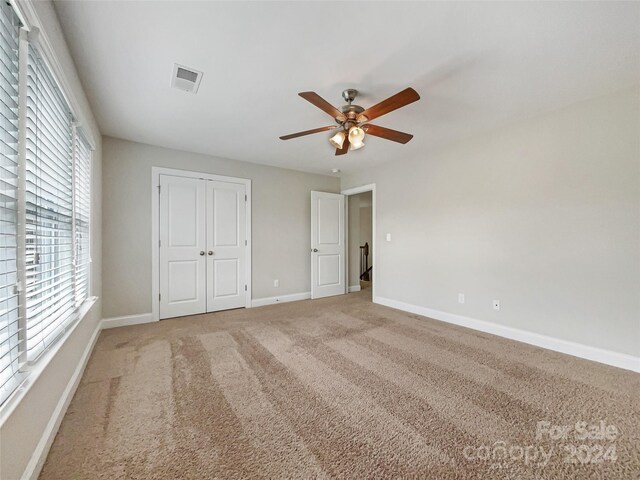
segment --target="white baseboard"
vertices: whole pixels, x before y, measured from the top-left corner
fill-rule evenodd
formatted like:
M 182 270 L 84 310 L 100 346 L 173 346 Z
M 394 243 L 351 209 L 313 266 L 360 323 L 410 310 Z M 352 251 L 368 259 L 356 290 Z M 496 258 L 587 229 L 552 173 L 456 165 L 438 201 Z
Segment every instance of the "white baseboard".
M 348 287 L 348 291 L 349 293 L 361 291 L 361 287 L 358 283 L 358 285 L 352 285 Z
M 143 314 L 140 314 L 116 317 L 106 318 L 102 320 L 102 329 L 107 329 L 119 327 L 150 323 L 155 321 L 152 316 L 152 313 L 147 313 Z
M 256 299 L 252 299 L 252 307 L 257 307 L 275 304 L 278 303 L 283 303 L 304 300 L 311 298 L 311 292 L 301 292 L 303 293 L 290 294 L 279 296 Z
M 22 476 L 22 480 L 36 480 L 40 473 L 68 407 L 76 391 L 83 374 L 86 366 L 102 328 L 102 321 L 99 321 L 82 355 L 78 364 L 59 400 L 41 437 Z
M 585 359 L 633 371 L 640 372 L 640 357 L 629 355 L 573 342 L 481 320 L 410 304 L 378 296 L 373 301 L 382 305 L 457 325 L 514 340 Z

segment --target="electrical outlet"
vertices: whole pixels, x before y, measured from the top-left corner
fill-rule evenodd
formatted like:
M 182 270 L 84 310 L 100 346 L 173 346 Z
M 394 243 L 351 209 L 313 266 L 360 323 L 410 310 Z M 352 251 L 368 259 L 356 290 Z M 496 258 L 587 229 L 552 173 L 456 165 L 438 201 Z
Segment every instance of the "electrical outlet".
M 274 288 L 275 287 L 279 287 L 279 280 L 277 279 L 275 279 L 273 283 Z
M 459 293 L 458 296 L 458 301 L 460 304 L 464 304 L 465 302 L 465 295 L 463 293 Z
M 387 242 L 391 242 L 391 233 L 386 233 L 386 240 Z
M 500 302 L 499 300 L 494 300 L 493 303 L 493 309 L 497 311 L 499 311 L 501 309 Z

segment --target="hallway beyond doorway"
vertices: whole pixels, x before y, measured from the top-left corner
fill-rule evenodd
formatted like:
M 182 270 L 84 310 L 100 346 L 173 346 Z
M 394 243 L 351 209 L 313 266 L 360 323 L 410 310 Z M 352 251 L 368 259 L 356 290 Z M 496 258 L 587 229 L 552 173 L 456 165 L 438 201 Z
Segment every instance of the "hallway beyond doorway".
M 349 254 L 348 269 L 349 291 L 354 292 L 371 286 L 373 278 L 373 218 L 372 195 L 371 190 L 348 196 L 348 250 Z

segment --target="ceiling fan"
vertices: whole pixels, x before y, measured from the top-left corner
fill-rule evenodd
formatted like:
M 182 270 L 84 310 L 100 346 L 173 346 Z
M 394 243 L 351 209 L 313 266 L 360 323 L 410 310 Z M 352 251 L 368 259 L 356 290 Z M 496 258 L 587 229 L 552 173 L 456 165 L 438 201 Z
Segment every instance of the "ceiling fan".
M 406 89 L 367 109 L 357 105 L 352 104 L 358 93 L 356 89 L 347 89 L 342 92 L 342 97 L 349 103 L 337 109 L 314 92 L 301 92 L 299 95 L 334 118 L 337 124 L 291 134 L 279 137 L 285 140 L 330 130 L 339 129 L 339 131 L 330 138 L 330 143 L 336 147 L 335 155 L 341 155 L 346 154 L 348 150 L 355 150 L 364 147 L 363 137 L 367 134 L 404 144 L 412 139 L 414 135 L 370 124 L 367 122 L 421 99 L 418 93 L 410 87 Z

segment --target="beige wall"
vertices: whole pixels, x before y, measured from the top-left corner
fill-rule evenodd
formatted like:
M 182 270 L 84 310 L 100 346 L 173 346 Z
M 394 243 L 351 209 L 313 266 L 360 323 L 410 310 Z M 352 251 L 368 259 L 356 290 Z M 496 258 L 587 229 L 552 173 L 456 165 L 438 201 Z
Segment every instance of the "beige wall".
M 47 425 L 93 334 L 102 317 L 99 299 L 66 341 L 51 359 L 41 374 L 30 387 L 26 395 L 0 426 L 0 479 L 5 480 L 18 480 L 22 475 L 46 429 Z M 88 123 L 82 126 L 89 128 L 96 142 L 96 148 L 92 157 L 92 294 L 101 298 L 101 170 L 101 136 L 88 103 L 85 97 L 51 3 L 47 1 L 35 2 L 36 12 L 39 18 L 41 29 L 51 42 L 70 88 L 80 109 L 78 113 Z
M 640 355 L 640 101 L 637 87 L 586 102 L 405 161 L 391 161 L 376 168 L 343 177 L 341 189 L 372 183 L 377 184 L 377 296 L 482 320 L 627 354 Z M 501 300 L 502 311 L 493 311 L 492 300 Z M 458 292 L 466 294 L 466 304 L 457 303 Z M 383 240 L 386 232 L 393 234 L 391 243 Z
M 167 149 L 107 137 L 103 139 L 104 158 L 103 167 L 104 235 L 103 264 L 104 318 L 151 312 L 151 168 L 157 166 L 252 179 L 252 294 L 255 299 L 310 291 L 310 190 L 339 192 L 339 179 L 328 176 L 311 174 Z M 275 279 L 279 280 L 280 287 L 272 286 Z

